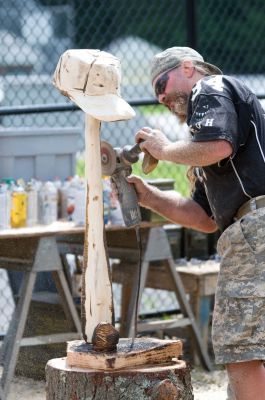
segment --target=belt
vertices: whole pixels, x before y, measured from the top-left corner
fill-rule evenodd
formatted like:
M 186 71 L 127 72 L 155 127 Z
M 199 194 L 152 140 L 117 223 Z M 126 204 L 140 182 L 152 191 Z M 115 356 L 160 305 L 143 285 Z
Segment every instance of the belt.
M 257 209 L 265 207 L 265 195 L 261 195 L 261 196 L 256 197 L 249 200 L 240 207 L 237 212 L 234 218 L 236 220 L 240 219 L 240 218 L 248 213 Z

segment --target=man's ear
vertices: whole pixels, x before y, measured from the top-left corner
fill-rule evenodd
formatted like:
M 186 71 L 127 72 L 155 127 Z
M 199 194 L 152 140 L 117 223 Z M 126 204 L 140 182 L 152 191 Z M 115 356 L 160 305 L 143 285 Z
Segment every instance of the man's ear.
M 186 77 L 187 78 L 191 78 L 193 76 L 195 69 L 195 68 L 192 61 L 190 60 L 184 60 L 182 63 L 183 70 L 184 74 Z

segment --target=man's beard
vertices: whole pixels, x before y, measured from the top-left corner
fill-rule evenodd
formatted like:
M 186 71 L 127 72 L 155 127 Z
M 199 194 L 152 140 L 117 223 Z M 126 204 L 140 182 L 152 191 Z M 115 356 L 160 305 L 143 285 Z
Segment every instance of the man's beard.
M 177 93 L 167 95 L 164 102 L 173 114 L 177 116 L 181 123 L 182 123 L 186 122 L 187 116 L 187 109 L 189 96 L 186 93 L 182 92 L 175 92 Z M 168 103 L 169 104 L 173 102 L 173 106 L 169 107 Z

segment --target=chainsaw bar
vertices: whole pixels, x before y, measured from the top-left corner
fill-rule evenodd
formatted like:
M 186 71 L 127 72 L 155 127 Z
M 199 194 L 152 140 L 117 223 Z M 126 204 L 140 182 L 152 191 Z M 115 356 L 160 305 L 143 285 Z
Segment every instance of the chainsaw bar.
M 104 141 L 101 141 L 101 157 L 102 175 L 109 176 L 111 176 L 114 172 L 116 168 L 116 153 L 113 147 L 108 143 Z

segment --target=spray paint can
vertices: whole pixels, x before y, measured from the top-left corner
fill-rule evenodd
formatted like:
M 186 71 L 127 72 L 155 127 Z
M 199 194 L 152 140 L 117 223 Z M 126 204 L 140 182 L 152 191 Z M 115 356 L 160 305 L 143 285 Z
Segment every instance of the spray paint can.
M 43 183 L 39 191 L 39 219 L 41 224 L 49 224 L 54 222 L 57 221 L 58 217 L 58 193 L 57 189 L 54 184 L 50 181 L 46 181 L 48 182 Z
M 67 194 L 67 208 L 68 220 L 72 221 L 73 219 L 74 221 L 74 214 L 76 206 L 75 201 L 76 203 L 76 191 L 80 188 L 81 182 L 82 181 L 80 177 L 76 176 L 74 176 L 69 182 L 69 184 Z
M 68 194 L 70 183 L 67 179 L 61 186 L 59 189 L 59 205 L 60 203 L 59 212 L 59 218 L 64 219 L 62 220 L 67 220 L 68 218 L 67 208 Z
M 73 219 L 73 215 L 75 208 L 75 198 L 76 186 L 75 182 L 71 181 L 68 188 L 67 195 L 67 219 L 70 221 L 74 220 Z
M 11 197 L 11 227 L 14 228 L 24 227 L 26 226 L 27 214 L 27 194 L 23 186 L 22 185 L 18 185 L 13 187 Z
M 62 212 L 61 207 L 62 206 L 61 199 L 61 194 L 62 182 L 59 178 L 55 178 L 55 181 L 54 179 L 53 183 L 57 190 L 57 219 L 60 219 L 61 217 Z
M 4 184 L 0 184 L 0 229 L 8 229 L 11 227 L 10 222 L 11 202 L 11 194 L 7 184 L 2 183 Z
M 108 178 L 104 178 L 102 182 L 103 188 L 103 209 L 104 223 L 105 225 L 109 223 L 110 211 L 110 202 L 111 188 L 111 184 L 109 179 Z
M 79 185 L 75 188 L 74 203 L 73 221 L 74 221 L 76 225 L 80 225 L 81 226 L 85 225 L 86 211 L 86 188 L 85 183 L 80 180 Z
M 26 186 L 27 200 L 27 226 L 33 226 L 37 224 L 38 222 L 38 192 L 36 183 L 32 180 L 33 181 L 28 182 Z
M 125 225 L 120 204 L 116 194 L 115 194 L 113 190 L 112 189 L 110 196 L 110 210 L 109 214 L 110 224 L 113 225 Z

